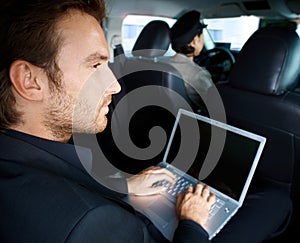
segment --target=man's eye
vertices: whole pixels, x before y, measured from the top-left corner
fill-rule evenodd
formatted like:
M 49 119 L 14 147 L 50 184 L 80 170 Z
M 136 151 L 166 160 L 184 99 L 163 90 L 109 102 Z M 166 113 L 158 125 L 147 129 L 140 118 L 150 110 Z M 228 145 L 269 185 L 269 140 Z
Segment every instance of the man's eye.
M 102 63 L 97 63 L 93 65 L 93 68 L 98 68 L 101 64 Z

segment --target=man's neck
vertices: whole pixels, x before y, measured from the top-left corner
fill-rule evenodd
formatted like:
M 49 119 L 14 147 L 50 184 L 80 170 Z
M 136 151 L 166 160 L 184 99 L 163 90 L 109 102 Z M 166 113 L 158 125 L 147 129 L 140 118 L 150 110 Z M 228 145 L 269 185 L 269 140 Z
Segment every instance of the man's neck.
M 29 127 L 19 126 L 12 126 L 14 127 L 10 127 L 10 129 L 27 134 L 45 139 L 54 141 L 67 143 L 70 140 L 71 136 L 71 135 L 60 136 L 60 137 L 52 135 L 51 132 L 50 132 L 45 129 L 41 129 Z

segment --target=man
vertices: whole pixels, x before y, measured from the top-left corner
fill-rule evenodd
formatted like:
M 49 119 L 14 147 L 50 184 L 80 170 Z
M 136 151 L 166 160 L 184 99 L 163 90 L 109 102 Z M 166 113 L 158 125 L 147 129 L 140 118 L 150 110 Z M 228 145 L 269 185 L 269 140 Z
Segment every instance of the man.
M 152 242 L 165 240 L 149 220 L 121 200 L 123 194 L 117 193 L 99 184 L 86 172 L 77 156 L 78 149 L 84 151 L 88 150 L 67 143 L 74 132 L 81 133 L 99 133 L 106 127 L 106 116 L 112 95 L 120 91 L 120 87 L 108 68 L 108 49 L 102 29 L 99 23 L 105 16 L 105 6 L 102 0 L 12 0 L 1 2 L 0 32 L 0 85 L 1 89 L 0 98 L 0 142 L 1 146 L 0 159 L 0 242 L 120 242 Z M 176 208 L 180 221 L 174 236 L 174 242 L 208 242 L 207 234 L 203 227 L 207 219 L 209 210 L 215 199 L 207 187 L 198 184 L 195 188 L 188 188 L 185 194 L 178 196 Z M 153 183 L 163 180 L 174 182 L 174 176 L 166 170 L 158 167 L 151 167 L 125 181 L 128 194 L 149 195 L 161 192 L 164 187 L 152 187 Z
M 204 43 L 202 30 L 207 26 L 200 23 L 200 12 L 194 10 L 189 12 L 188 12 L 181 16 L 172 27 L 170 30 L 170 35 L 172 48 L 176 53 L 174 56 L 166 60 L 180 72 L 185 83 L 187 93 L 189 97 L 196 107 L 204 107 L 207 91 L 211 87 L 213 82 L 210 74 L 207 70 L 201 67 L 194 62 L 194 58 L 200 54 L 203 48 Z

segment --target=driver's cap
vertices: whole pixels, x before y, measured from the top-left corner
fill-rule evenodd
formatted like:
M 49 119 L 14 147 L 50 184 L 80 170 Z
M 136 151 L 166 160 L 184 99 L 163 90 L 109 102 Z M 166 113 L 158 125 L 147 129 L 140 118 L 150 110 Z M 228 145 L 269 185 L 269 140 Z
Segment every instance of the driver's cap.
M 186 13 L 180 17 L 170 30 L 170 35 L 172 47 L 175 51 L 184 46 L 185 46 L 191 42 L 196 35 L 202 33 L 203 27 L 204 29 L 207 25 L 200 23 L 200 12 L 194 10 Z

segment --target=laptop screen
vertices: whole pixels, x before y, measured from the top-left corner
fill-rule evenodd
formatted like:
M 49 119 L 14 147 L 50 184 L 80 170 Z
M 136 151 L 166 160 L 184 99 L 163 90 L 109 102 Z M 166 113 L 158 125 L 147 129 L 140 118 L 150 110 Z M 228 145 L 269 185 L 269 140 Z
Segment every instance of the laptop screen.
M 234 127 L 192 113 L 181 111 L 176 120 L 167 149 L 165 156 L 164 161 L 173 165 L 195 178 L 231 197 L 240 201 L 244 187 L 247 182 L 249 176 L 253 175 L 257 163 L 264 145 L 265 138 L 256 135 Z

